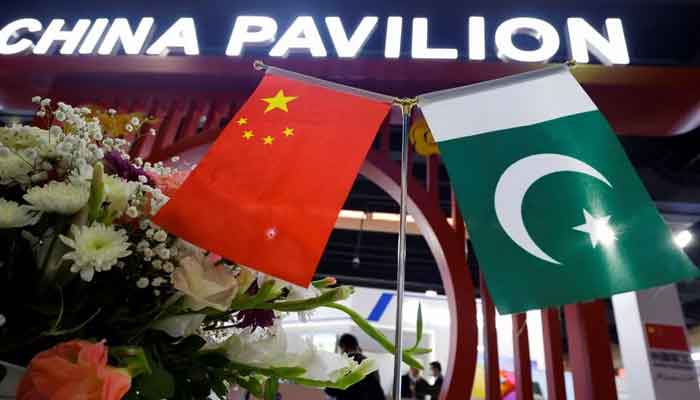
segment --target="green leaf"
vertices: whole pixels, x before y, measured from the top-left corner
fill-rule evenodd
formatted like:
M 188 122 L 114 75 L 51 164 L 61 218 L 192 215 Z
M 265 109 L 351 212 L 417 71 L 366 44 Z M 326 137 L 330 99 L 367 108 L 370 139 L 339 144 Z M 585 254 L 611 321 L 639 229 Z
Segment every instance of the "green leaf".
M 322 289 L 327 288 L 336 284 L 337 282 L 335 278 L 331 277 L 325 277 L 325 278 L 311 282 L 313 286 L 319 289 Z
M 264 400 L 276 400 L 277 396 L 279 380 L 275 377 L 269 377 L 265 382 L 264 393 Z
M 204 339 L 197 335 L 192 335 L 185 338 L 176 345 L 176 348 L 178 352 L 186 354 L 193 354 L 202 348 L 206 343 Z
M 409 351 L 412 355 L 419 355 L 428 354 L 432 352 L 432 349 L 426 348 L 414 348 Z
M 92 181 L 91 180 L 90 195 L 88 201 L 88 217 L 90 222 L 94 221 L 99 217 L 101 206 L 105 196 L 103 177 L 104 171 L 104 166 L 99 162 L 94 165 Z
M 258 308 L 257 306 L 266 302 L 279 296 L 278 292 L 272 290 L 275 288 L 275 280 L 269 280 L 264 282 L 255 295 L 251 296 L 244 294 L 237 296 L 232 303 L 231 309 L 237 310 Z
M 331 303 L 324 306 L 335 309 L 343 312 L 349 316 L 357 326 L 365 332 L 369 336 L 379 343 L 385 350 L 393 354 L 396 354 L 396 349 L 393 343 L 356 312 L 348 307 L 338 303 Z M 423 368 L 422 364 L 412 356 L 410 350 L 402 351 L 402 360 L 410 366 L 422 370 Z
M 152 372 L 149 361 L 143 348 L 136 346 L 117 346 L 115 347 L 110 347 L 109 352 L 110 356 L 116 359 L 118 366 L 127 368 L 131 377 L 133 378 L 143 374 L 151 374 Z
M 295 382 L 304 386 L 322 388 L 334 388 L 344 390 L 363 379 L 366 376 L 376 370 L 375 364 L 371 360 L 367 359 L 361 362 L 359 367 L 354 370 L 350 373 L 342 377 L 336 381 L 322 381 L 300 378 L 291 379 Z
M 254 396 L 258 398 L 263 398 L 263 386 L 260 380 L 257 376 L 249 376 L 247 377 L 239 377 L 236 382 L 239 386 L 245 389 L 249 392 Z
M 264 309 L 280 311 L 281 312 L 298 312 L 312 310 L 334 302 L 345 300 L 353 293 L 354 289 L 348 286 L 341 286 L 341 287 L 325 290 L 318 296 L 311 298 L 302 300 L 282 301 L 258 304 L 253 307 L 243 306 L 247 308 Z
M 229 366 L 243 375 L 249 375 L 255 373 L 266 376 L 276 376 L 285 379 L 292 379 L 304 374 L 306 370 L 300 367 L 279 367 L 261 368 L 231 361 Z
M 414 351 L 413 350 L 417 349 L 421 342 L 423 334 L 423 328 L 422 307 L 422 303 L 419 302 L 417 314 L 416 330 L 417 330 L 416 336 L 416 340 L 414 346 L 410 349 L 412 353 Z
M 173 396 L 175 391 L 175 382 L 173 376 L 166 370 L 160 367 L 154 367 L 150 375 L 142 375 L 140 389 L 142 396 L 147 400 L 161 400 Z

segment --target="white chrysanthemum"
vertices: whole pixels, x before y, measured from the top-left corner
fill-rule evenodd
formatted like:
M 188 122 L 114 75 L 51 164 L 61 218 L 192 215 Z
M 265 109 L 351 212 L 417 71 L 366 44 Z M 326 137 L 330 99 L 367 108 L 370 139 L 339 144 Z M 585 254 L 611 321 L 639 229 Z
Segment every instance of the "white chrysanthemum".
M 48 131 L 46 130 L 31 126 L 16 125 L 11 127 L 0 127 L 0 143 L 8 147 L 18 150 L 30 148 L 39 148 L 46 145 L 48 142 Z
M 63 235 L 59 235 L 62 242 L 74 250 L 67 253 L 62 258 L 74 261 L 70 269 L 74 273 L 80 273 L 82 280 L 91 281 L 95 272 L 106 271 L 116 264 L 120 258 L 130 255 L 128 238 L 125 230 L 116 230 L 111 226 L 96 223 L 90 226 L 78 227 L 74 225 L 71 228 L 72 239 Z
M 89 164 L 85 163 L 81 163 L 73 168 L 70 175 L 69 179 L 72 183 L 77 184 L 79 183 L 89 185 L 92 179 L 94 171 L 93 167 Z
M 74 214 L 82 208 L 87 203 L 89 196 L 89 186 L 82 184 L 77 184 L 66 182 L 59 182 L 53 181 L 41 187 L 33 187 L 24 195 L 24 199 L 36 208 L 42 211 L 68 215 Z
M 27 160 L 23 159 L 14 153 L 11 152 L 0 157 L 0 184 L 9 184 L 14 182 L 22 184 L 26 184 L 30 182 L 30 176 L 33 172 L 33 165 Z
M 19 205 L 18 203 L 0 198 L 0 229 L 11 228 L 17 228 L 35 224 L 38 220 L 41 214 L 36 210 L 29 206 L 23 205 Z
M 118 216 L 122 215 L 128 206 L 128 203 L 131 197 L 136 191 L 138 187 L 138 183 L 129 181 L 114 175 L 106 175 L 104 178 L 104 183 L 106 199 L 110 204 L 109 211 L 114 213 Z

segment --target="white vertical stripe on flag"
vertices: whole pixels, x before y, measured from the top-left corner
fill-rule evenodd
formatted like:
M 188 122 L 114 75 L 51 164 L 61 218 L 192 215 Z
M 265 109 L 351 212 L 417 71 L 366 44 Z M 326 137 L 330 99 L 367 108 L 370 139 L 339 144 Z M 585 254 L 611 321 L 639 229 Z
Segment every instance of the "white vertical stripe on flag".
M 434 137 L 438 142 L 507 129 L 531 125 L 554 119 L 585 112 L 597 110 L 597 108 L 566 66 L 557 66 L 453 89 L 425 94 L 418 97 L 418 102 Z

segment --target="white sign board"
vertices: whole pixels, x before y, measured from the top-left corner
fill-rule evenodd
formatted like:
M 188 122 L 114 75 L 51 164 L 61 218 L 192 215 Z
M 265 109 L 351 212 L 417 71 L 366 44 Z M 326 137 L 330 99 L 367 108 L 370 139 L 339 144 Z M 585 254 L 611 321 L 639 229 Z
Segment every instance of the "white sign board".
M 681 306 L 675 284 L 661 287 L 615 295 L 612 299 L 625 375 L 626 387 L 631 399 L 640 400 L 695 399 L 700 397 L 697 374 L 690 354 Z

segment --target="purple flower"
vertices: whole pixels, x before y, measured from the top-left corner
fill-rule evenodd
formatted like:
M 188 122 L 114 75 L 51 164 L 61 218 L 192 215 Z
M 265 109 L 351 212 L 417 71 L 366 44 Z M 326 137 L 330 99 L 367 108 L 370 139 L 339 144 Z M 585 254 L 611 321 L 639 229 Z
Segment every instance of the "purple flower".
M 245 310 L 238 312 L 235 316 L 234 327 L 243 329 L 250 327 L 254 329 L 258 327 L 265 328 L 273 326 L 275 315 L 273 310 L 264 310 L 253 309 L 249 310 Z
M 275 314 L 273 310 L 267 310 L 252 309 L 240 311 L 234 315 L 234 326 L 241 329 L 250 328 L 254 329 L 259 327 L 264 328 L 270 327 L 274 325 Z M 256 280 L 250 286 L 246 292 L 247 295 L 252 296 L 256 294 L 259 288 Z
M 117 151 L 110 151 L 104 155 L 103 161 L 107 172 L 118 176 L 129 181 L 139 181 L 138 176 L 145 176 L 147 180 L 148 185 L 155 187 L 155 183 L 151 177 L 143 169 L 136 166 L 128 160 L 123 159 L 121 153 Z

